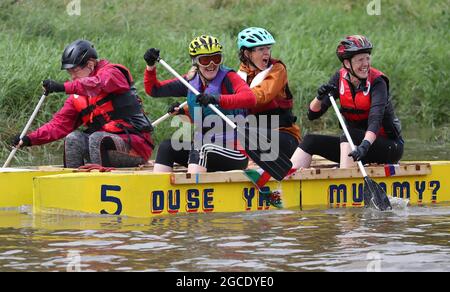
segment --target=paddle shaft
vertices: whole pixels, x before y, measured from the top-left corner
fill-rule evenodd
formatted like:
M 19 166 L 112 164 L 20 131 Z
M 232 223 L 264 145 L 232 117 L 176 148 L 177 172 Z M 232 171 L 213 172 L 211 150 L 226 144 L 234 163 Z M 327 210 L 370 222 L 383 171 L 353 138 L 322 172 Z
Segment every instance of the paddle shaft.
M 179 79 L 179 81 L 183 83 L 186 87 L 196 95 L 197 95 L 201 93 L 197 90 L 188 82 L 180 75 L 169 65 L 163 60 L 159 58 L 159 63 L 163 65 L 169 72 Z M 226 122 L 233 130 L 237 128 L 237 126 L 225 115 L 213 105 L 209 103 L 208 107 L 212 110 Z
M 335 101 L 334 97 L 330 94 L 329 95 L 330 100 L 338 118 L 342 128 L 348 141 L 350 144 L 352 151 L 356 150 L 356 148 L 350 135 L 348 129 L 344 120 Z M 364 178 L 368 176 L 366 171 L 361 161 L 358 161 L 358 166 Z
M 20 139 L 22 139 L 27 133 L 38 112 L 45 100 L 46 96 L 47 95 L 43 94 L 38 103 L 32 114 L 29 119 L 20 136 Z M 7 168 L 10 164 L 17 151 L 19 148 L 19 146 L 16 146 L 11 152 L 9 156 L 3 166 L 3 168 Z
M 152 123 L 152 126 L 155 127 L 173 115 L 169 114 L 171 113 L 168 113 L 164 115 L 163 116 L 156 120 Z M 183 102 L 185 103 L 180 104 L 179 108 L 181 109 L 182 108 L 186 105 L 187 105 L 187 102 Z

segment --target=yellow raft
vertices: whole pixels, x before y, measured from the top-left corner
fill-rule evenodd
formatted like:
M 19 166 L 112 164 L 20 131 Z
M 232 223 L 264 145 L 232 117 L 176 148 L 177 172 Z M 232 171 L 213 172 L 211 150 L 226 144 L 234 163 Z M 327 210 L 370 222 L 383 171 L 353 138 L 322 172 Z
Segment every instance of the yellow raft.
M 274 209 L 249 181 L 242 171 L 190 175 L 185 173 L 165 174 L 154 174 L 148 171 L 117 171 L 110 173 L 77 173 L 35 177 L 33 184 L 33 212 L 38 213 L 83 213 L 148 218 L 163 215 L 171 215 L 189 213 L 243 212 Z M 280 189 L 285 208 L 304 210 L 308 209 L 325 208 L 363 207 L 363 181 L 358 169 L 338 169 L 324 166 L 319 168 L 302 170 L 281 183 L 273 181 L 268 184 L 271 190 Z M 412 205 L 426 205 L 450 202 L 450 186 L 449 182 L 450 160 L 441 162 L 426 162 L 406 163 L 398 165 L 372 166 L 367 167 L 368 174 L 387 190 L 388 195 L 409 200 Z

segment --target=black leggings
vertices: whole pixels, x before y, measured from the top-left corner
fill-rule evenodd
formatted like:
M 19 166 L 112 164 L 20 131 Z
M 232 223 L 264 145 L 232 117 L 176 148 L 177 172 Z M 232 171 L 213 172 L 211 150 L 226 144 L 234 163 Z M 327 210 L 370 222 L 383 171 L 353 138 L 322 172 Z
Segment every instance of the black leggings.
M 279 153 L 281 154 L 279 155 L 283 155 L 288 159 L 290 159 L 296 150 L 299 146 L 299 142 L 296 137 L 288 133 L 284 132 L 279 132 L 280 149 Z
M 200 165 L 206 168 L 208 172 L 222 171 L 241 170 L 246 169 L 248 164 L 248 158 L 243 155 L 239 151 L 226 148 L 213 144 L 204 145 L 200 150 L 176 150 L 173 148 L 171 140 L 165 140 L 160 144 L 155 163 L 171 167 L 176 163 L 186 167 L 191 163 Z
M 171 140 L 165 140 L 160 144 L 155 162 L 166 166 L 173 167 L 174 163 L 185 166 L 187 167 L 189 163 L 195 163 L 207 168 L 208 172 L 238 170 L 246 169 L 248 164 L 248 159 L 238 151 L 211 144 L 205 145 L 199 150 L 175 150 L 172 146 Z M 279 132 L 279 153 L 288 159 L 293 155 L 299 144 L 297 139 L 293 135 L 283 132 Z
M 340 163 L 340 144 L 347 141 L 344 135 L 340 137 L 334 136 L 326 136 L 322 135 L 308 134 L 304 138 L 299 147 L 300 148 L 307 153 L 311 155 L 318 155 L 334 162 Z M 403 142 L 397 141 L 382 137 L 378 137 L 374 143 L 370 148 L 366 157 L 362 160 L 363 164 L 372 163 L 382 164 L 387 163 L 391 164 L 396 163 L 400 160 L 403 154 Z M 365 136 L 365 131 L 358 129 L 354 129 L 350 128 L 349 131 L 354 143 L 357 147 L 361 143 Z

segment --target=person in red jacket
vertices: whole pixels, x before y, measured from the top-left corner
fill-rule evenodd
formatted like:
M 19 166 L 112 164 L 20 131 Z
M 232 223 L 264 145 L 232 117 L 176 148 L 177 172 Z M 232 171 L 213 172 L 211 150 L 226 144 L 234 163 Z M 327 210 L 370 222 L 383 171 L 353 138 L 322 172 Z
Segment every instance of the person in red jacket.
M 309 107 L 308 118 L 312 120 L 319 118 L 326 112 L 331 105 L 329 94 L 340 101 L 342 114 L 346 122 L 350 134 L 357 148 L 353 152 L 344 134 L 339 137 L 312 134 L 306 135 L 291 159 L 295 168 L 305 168 L 310 166 L 312 155 L 318 155 L 335 162 L 340 162 L 340 168 L 347 168 L 355 166 L 356 160 L 365 163 L 398 163 L 402 156 L 404 143 L 401 133 L 401 127 L 400 122 L 396 115 L 390 98 L 389 87 L 389 80 L 385 74 L 371 66 L 371 58 L 372 44 L 365 36 L 353 35 L 341 40 L 336 51 L 337 56 L 342 63 L 342 68 L 335 73 L 328 83 L 321 86 L 318 90 L 318 95 L 311 103 Z
M 203 35 L 192 40 L 189 47 L 189 53 L 194 69 L 190 72 L 192 76 L 185 76 L 189 83 L 201 93 L 198 97 L 193 93 L 178 79 L 159 81 L 156 74 L 156 62 L 159 58 L 159 50 L 154 48 L 148 49 L 144 56 L 147 65 L 144 77 L 145 92 L 152 97 L 186 97 L 188 105 L 180 109 L 178 103 L 170 107 L 169 112 L 173 114 L 180 114 L 189 116 L 196 127 L 193 141 L 184 147 L 178 147 L 179 141 L 174 139 L 163 141 L 159 147 L 155 163 L 154 172 L 172 172 L 174 163 L 187 166 L 189 173 L 196 173 L 218 171 L 240 170 L 246 168 L 248 164 L 248 159 L 237 146 L 236 132 L 226 127 L 223 122 L 207 105 L 213 104 L 225 115 L 235 117 L 244 113 L 242 109 L 254 107 L 257 99 L 248 86 L 239 76 L 236 72 L 222 65 L 222 46 L 216 37 Z M 206 120 L 212 121 L 216 125 L 223 125 L 218 133 L 211 123 L 207 125 Z
M 43 80 L 43 87 L 46 94 L 57 92 L 64 92 L 69 95 L 63 107 L 54 116 L 52 120 L 20 139 L 19 135 L 15 136 L 12 142 L 13 146 L 37 146 L 65 138 L 64 157 L 64 166 L 70 168 L 77 168 L 89 163 L 110 167 L 132 167 L 147 163 L 152 153 L 153 145 L 151 136 L 152 128 L 151 123 L 145 115 L 130 72 L 127 68 L 119 64 L 113 64 L 104 59 L 100 60 L 94 47 L 88 40 L 77 40 L 66 47 L 62 56 L 62 70 L 67 70 L 73 80 L 62 83 L 51 80 Z M 76 130 L 83 125 L 85 129 L 83 132 Z

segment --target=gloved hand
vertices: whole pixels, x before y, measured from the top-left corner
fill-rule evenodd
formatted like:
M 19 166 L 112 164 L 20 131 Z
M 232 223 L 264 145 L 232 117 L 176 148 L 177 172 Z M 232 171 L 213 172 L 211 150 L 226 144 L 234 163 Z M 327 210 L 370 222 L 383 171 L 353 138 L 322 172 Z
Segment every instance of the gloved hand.
M 354 161 L 359 161 L 363 159 L 367 154 L 371 145 L 371 144 L 369 141 L 365 140 L 364 139 L 360 145 L 355 148 L 357 149 L 353 151 L 347 156 L 352 157 L 353 157 Z
M 42 85 L 45 91 L 45 95 L 47 95 L 54 92 L 65 92 L 65 89 L 64 84 L 56 82 L 57 81 L 47 79 L 42 82 Z
M 221 96 L 202 93 L 198 95 L 197 94 L 196 102 L 201 105 L 206 107 L 207 106 L 210 104 L 216 105 L 219 104 L 220 98 L 220 97 Z
M 28 136 L 24 136 L 21 140 L 20 138 L 20 134 L 16 134 L 11 140 L 11 146 L 16 147 L 19 145 L 20 141 L 22 141 L 22 145 L 19 146 L 21 147 L 27 147 L 31 146 L 31 141 L 29 137 Z
M 155 48 L 149 48 L 144 55 L 144 60 L 146 61 L 147 65 L 151 67 L 155 65 L 156 61 L 160 58 L 160 50 Z
M 169 107 L 168 112 L 169 114 L 176 115 L 185 115 L 185 111 L 184 108 L 180 108 L 180 103 L 176 102 Z M 178 110 L 175 109 L 178 108 Z
M 317 92 L 318 93 L 317 98 L 317 99 L 321 101 L 325 101 L 329 99 L 329 98 L 328 94 L 331 93 L 334 98 L 335 96 L 335 99 L 338 95 L 338 90 L 336 86 L 328 84 L 322 84 L 324 85 L 320 86 Z

